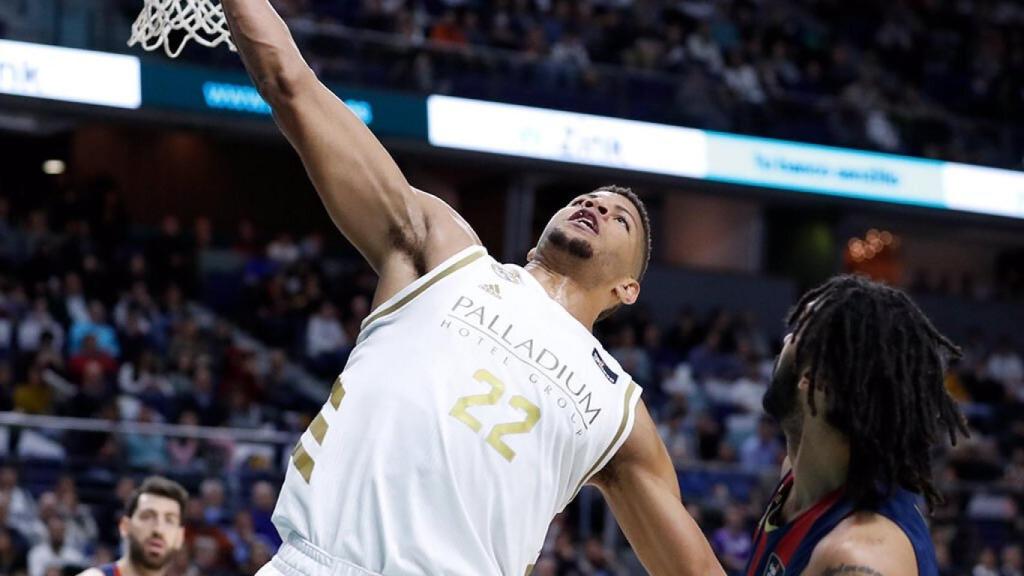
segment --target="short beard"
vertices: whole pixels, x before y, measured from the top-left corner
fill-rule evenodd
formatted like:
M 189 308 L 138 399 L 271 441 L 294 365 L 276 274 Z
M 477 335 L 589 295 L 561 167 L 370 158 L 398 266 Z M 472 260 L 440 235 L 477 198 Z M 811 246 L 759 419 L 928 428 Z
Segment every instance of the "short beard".
M 556 228 L 549 233 L 548 237 L 552 245 L 567 252 L 571 255 L 577 258 L 587 260 L 592 258 L 594 253 L 592 245 L 582 238 L 570 238 L 562 229 Z
M 802 434 L 803 410 L 797 388 L 798 376 L 793 365 L 781 365 L 777 368 L 763 397 L 762 403 L 765 413 L 775 419 L 786 436 L 790 440 L 798 440 Z
M 130 535 L 128 537 L 130 558 L 131 562 L 139 565 L 149 571 L 161 570 L 168 566 L 173 558 L 176 550 L 167 549 L 165 553 L 161 558 L 151 559 L 145 551 L 144 544 Z

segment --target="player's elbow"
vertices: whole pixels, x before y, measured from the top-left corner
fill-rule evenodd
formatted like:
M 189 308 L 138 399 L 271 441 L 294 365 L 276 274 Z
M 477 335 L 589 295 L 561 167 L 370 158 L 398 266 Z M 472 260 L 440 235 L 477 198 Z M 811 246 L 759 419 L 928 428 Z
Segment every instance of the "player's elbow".
M 254 79 L 257 89 L 266 102 L 273 108 L 277 109 L 288 105 L 296 99 L 307 87 L 310 80 L 315 78 L 312 72 L 304 62 L 296 64 L 277 66 L 261 74 Z

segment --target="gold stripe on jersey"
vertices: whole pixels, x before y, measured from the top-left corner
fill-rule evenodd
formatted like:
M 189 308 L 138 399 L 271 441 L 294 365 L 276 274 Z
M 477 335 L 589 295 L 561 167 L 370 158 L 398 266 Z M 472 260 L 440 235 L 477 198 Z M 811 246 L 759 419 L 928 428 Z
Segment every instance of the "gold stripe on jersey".
M 574 496 L 579 493 L 585 483 L 597 472 L 602 461 L 607 457 L 609 453 L 618 442 L 626 428 L 630 417 L 631 400 L 637 388 L 636 382 L 631 380 L 627 390 L 624 396 L 622 417 L 619 428 L 611 441 L 607 447 L 584 476 L 574 492 Z
M 334 383 L 331 390 L 329 400 L 334 409 L 338 409 L 345 395 L 345 391 L 343 387 L 344 386 L 340 375 Z
M 312 458 L 304 448 L 300 440 L 296 445 L 293 451 L 292 456 L 294 464 L 299 472 L 305 480 L 307 484 L 309 483 L 314 466 L 314 462 Z
M 433 276 L 417 288 L 393 304 L 375 313 L 366 319 L 362 325 L 364 329 L 381 317 L 394 313 L 406 305 L 426 290 L 444 278 L 473 262 L 487 253 L 483 250 L 479 250 L 469 255 L 454 263 L 447 268 Z
M 329 426 L 321 411 L 316 416 L 310 425 L 309 429 L 314 439 L 318 445 L 322 445 Z

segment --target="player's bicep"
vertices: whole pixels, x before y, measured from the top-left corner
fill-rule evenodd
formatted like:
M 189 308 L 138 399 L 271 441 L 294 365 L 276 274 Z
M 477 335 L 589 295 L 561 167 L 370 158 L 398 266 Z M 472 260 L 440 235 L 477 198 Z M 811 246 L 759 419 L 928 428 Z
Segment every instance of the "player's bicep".
M 308 174 L 334 223 L 376 269 L 389 257 L 397 253 L 411 253 L 422 249 L 427 231 L 427 224 L 416 196 L 395 162 L 365 124 L 335 95 L 320 82 L 310 70 L 293 78 L 289 89 L 271 101 L 275 120 L 302 160 Z

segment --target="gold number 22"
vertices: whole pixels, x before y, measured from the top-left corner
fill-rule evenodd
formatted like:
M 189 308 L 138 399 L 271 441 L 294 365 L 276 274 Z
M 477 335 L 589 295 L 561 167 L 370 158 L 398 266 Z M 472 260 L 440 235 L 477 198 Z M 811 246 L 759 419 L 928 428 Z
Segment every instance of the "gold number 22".
M 485 441 L 503 457 L 510 462 L 516 457 L 515 451 L 502 440 L 505 435 L 530 433 L 540 418 L 540 408 L 521 395 L 515 395 L 509 401 L 509 405 L 525 413 L 525 417 L 522 421 L 496 424 L 487 435 Z M 463 396 L 456 401 L 448 414 L 466 425 L 475 432 L 479 432 L 482 427 L 481 422 L 468 412 L 468 408 L 479 406 L 492 406 L 497 404 L 504 394 L 505 384 L 492 373 L 484 369 L 475 371 L 473 377 L 476 381 L 490 385 L 491 389 L 489 393 Z

